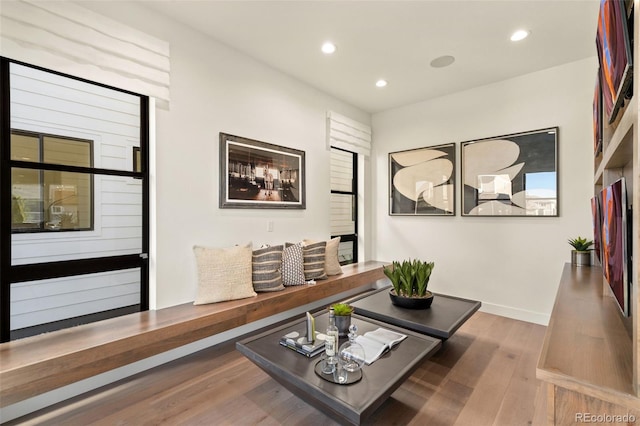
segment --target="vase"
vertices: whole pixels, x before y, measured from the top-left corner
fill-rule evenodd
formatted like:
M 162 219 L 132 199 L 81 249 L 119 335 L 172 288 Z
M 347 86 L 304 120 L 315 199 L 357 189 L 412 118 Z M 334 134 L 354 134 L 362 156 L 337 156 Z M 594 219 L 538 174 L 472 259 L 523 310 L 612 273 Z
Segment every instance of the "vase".
M 336 315 L 335 318 L 335 324 L 338 329 L 339 335 L 341 337 L 347 336 L 349 332 L 349 328 L 351 324 L 351 316 L 349 315 L 342 316 Z
M 401 296 L 397 295 L 392 288 L 389 293 L 392 304 L 399 307 L 411 309 L 425 309 L 430 308 L 433 301 L 434 295 L 429 291 L 427 291 L 424 297 L 409 297 Z
M 571 264 L 575 266 L 591 266 L 591 251 L 583 251 L 571 250 Z

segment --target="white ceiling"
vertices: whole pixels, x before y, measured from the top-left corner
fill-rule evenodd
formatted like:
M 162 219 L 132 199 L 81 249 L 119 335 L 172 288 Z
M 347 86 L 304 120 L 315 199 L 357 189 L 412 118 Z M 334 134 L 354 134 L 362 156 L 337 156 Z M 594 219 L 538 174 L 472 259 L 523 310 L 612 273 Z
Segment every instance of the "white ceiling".
M 599 0 L 520 0 L 377 1 L 250 1 L 174 0 L 144 2 L 145 6 L 169 16 L 320 90 L 371 113 L 377 112 L 495 82 L 585 58 L 595 56 L 595 35 Z M 443 55 L 452 55 L 457 59 L 450 67 L 434 68 L 429 65 L 432 60 Z M 531 31 L 529 38 L 517 43 L 509 41 L 510 34 L 521 27 Z M 325 40 L 332 40 L 339 48 L 332 56 L 325 56 L 319 49 Z M 375 83 L 381 77 L 390 82 L 386 88 L 376 88 Z

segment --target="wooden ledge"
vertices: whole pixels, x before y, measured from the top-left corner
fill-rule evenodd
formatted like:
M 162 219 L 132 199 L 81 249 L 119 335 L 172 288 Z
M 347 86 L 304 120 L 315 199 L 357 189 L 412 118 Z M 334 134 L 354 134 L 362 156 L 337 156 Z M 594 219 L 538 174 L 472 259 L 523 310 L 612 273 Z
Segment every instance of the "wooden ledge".
M 634 394 L 632 374 L 633 370 L 632 343 L 614 299 L 603 290 L 603 277 L 600 267 L 573 266 L 567 263 L 564 268 L 556 299 L 537 366 L 536 377 L 541 380 L 566 389 L 616 404 L 640 409 L 640 399 Z
M 0 408 L 75 382 L 211 336 L 227 330 L 354 289 L 367 286 L 384 277 L 381 262 L 368 261 L 361 263 L 343 266 L 343 274 L 330 277 L 313 285 L 289 287 L 279 292 L 259 293 L 257 297 L 206 305 L 183 304 L 154 311 L 142 312 L 0 344 Z

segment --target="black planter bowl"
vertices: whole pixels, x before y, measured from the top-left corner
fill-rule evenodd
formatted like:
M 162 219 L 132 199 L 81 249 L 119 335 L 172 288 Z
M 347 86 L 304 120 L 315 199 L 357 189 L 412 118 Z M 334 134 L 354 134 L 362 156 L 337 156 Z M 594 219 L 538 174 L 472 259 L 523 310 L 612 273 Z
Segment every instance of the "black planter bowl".
M 392 288 L 389 293 L 390 298 L 393 305 L 404 308 L 411 309 L 425 309 L 430 308 L 433 301 L 434 296 L 431 292 L 427 291 L 427 295 L 424 297 L 410 297 L 398 296 Z

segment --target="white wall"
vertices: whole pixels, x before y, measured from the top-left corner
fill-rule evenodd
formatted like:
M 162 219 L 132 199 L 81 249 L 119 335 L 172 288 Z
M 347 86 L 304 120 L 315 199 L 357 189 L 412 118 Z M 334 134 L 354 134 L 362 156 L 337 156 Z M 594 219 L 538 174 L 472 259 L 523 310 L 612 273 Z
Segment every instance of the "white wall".
M 432 261 L 436 264 L 429 287 L 435 291 L 483 301 L 483 310 L 524 320 L 546 324 L 549 318 L 563 265 L 570 260 L 570 248 L 566 239 L 580 235 L 592 236 L 590 201 L 593 192 L 592 177 L 592 103 L 596 72 L 597 58 L 592 58 L 448 96 L 376 114 L 372 119 L 375 153 L 372 158 L 373 172 L 374 233 L 375 239 L 373 258 L 384 261 L 399 260 L 409 257 Z M 495 217 L 460 217 L 460 143 L 456 147 L 458 156 L 456 191 L 458 216 L 454 217 L 409 217 L 388 215 L 388 152 L 495 136 L 555 126 L 559 126 L 559 218 Z
M 329 237 L 329 152 L 326 148 L 326 110 L 332 110 L 366 124 L 370 124 L 369 114 L 350 106 L 262 64 L 199 33 L 135 4 L 133 3 L 82 3 L 98 12 L 169 42 L 171 51 L 171 103 L 169 111 L 156 110 L 157 131 L 155 176 L 157 191 L 156 218 L 156 257 L 151 259 L 157 270 L 157 299 L 150 305 L 158 308 L 193 301 L 196 289 L 196 271 L 192 248 L 194 244 L 222 247 L 253 241 L 255 245 Z M 218 209 L 219 178 L 219 131 L 306 151 L 306 209 L 293 211 Z M 274 221 L 274 232 L 267 232 L 268 221 Z

